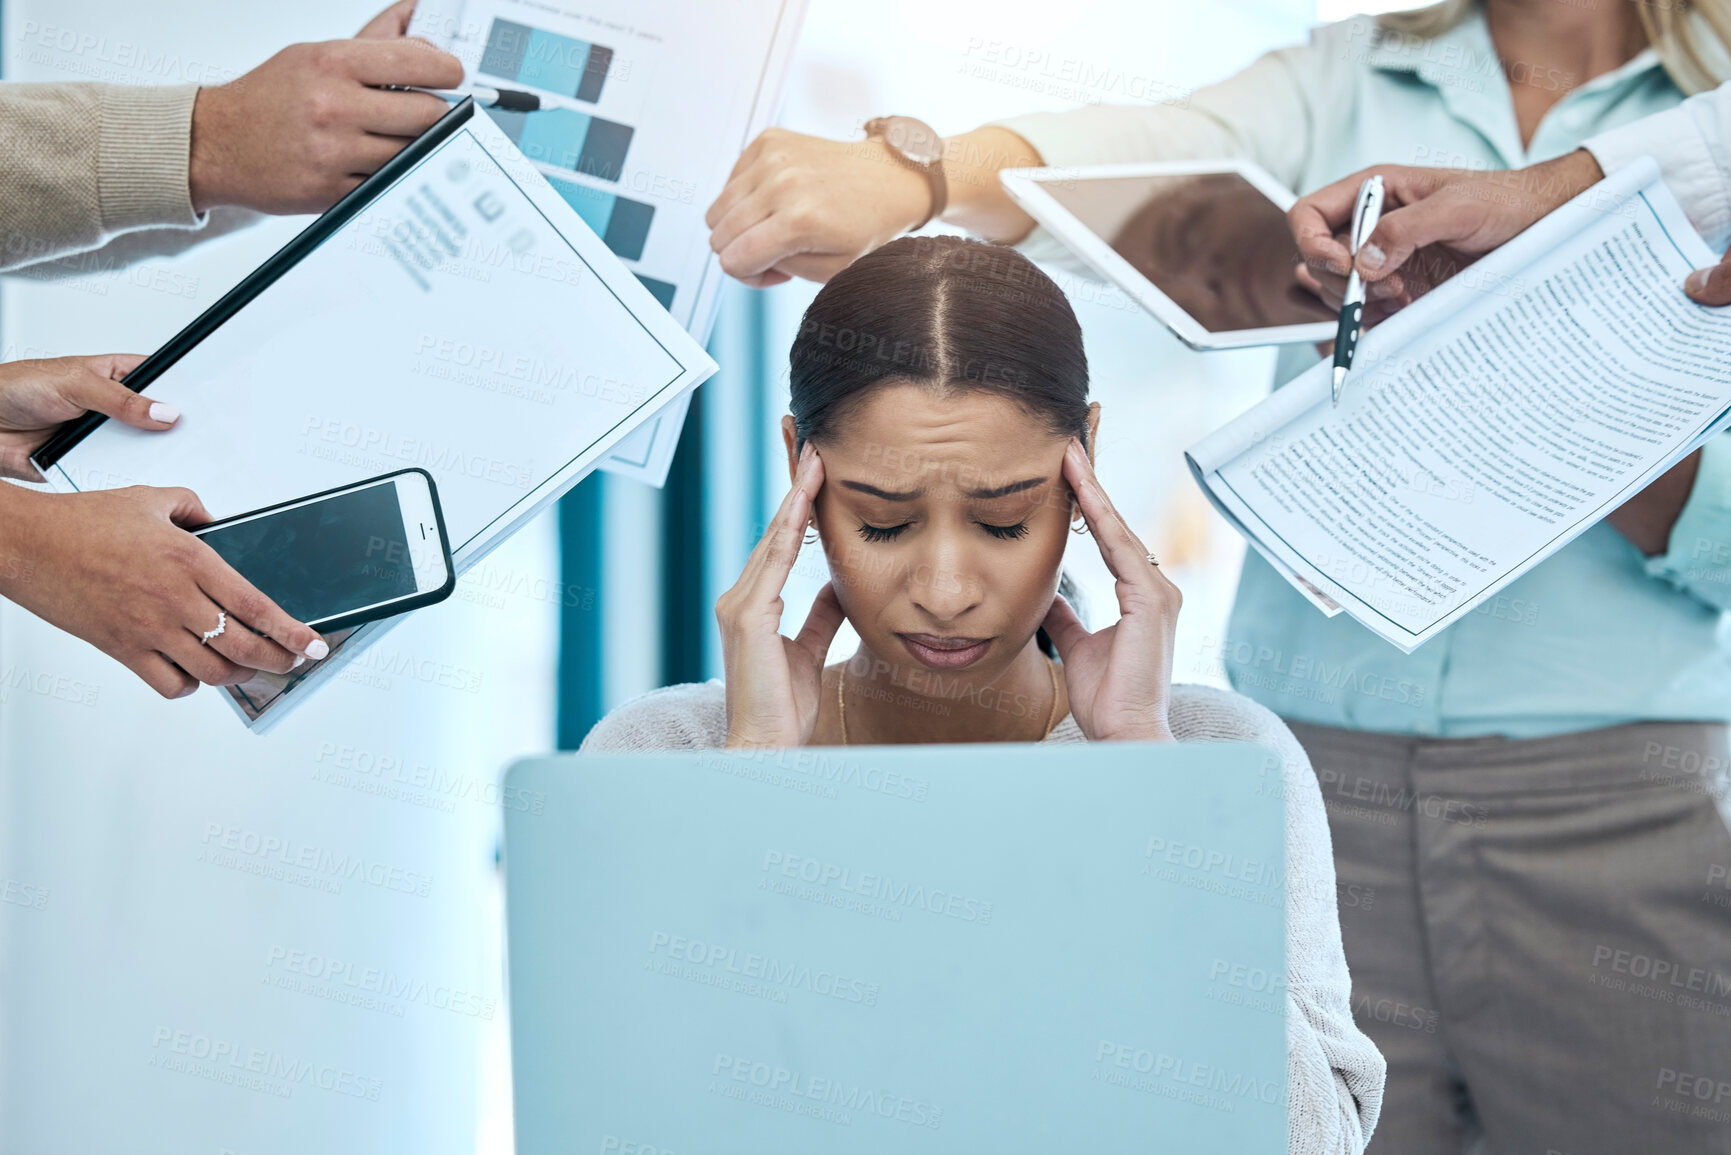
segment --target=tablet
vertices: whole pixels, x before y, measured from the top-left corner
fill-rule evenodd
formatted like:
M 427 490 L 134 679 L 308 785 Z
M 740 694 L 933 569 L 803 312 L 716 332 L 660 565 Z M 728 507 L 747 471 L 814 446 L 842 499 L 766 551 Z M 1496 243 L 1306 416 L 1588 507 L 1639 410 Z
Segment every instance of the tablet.
M 1104 278 L 1116 284 L 1192 348 L 1207 350 L 1330 340 L 1336 332 L 1337 316 L 1295 280 L 1299 256 L 1284 215 L 1297 198 L 1270 175 L 1247 160 L 1204 161 L 1004 170 L 1000 180 L 1012 199 Z

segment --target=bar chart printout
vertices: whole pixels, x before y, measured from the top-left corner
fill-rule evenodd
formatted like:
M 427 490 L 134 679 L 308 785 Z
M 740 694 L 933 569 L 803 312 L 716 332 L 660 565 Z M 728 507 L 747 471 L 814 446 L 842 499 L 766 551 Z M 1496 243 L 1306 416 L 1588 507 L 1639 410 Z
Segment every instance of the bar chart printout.
M 771 123 L 803 14 L 804 0 L 419 0 L 408 32 L 458 56 L 470 83 L 525 90 L 540 99 L 537 111 L 486 113 L 675 319 L 700 340 L 707 340 L 725 279 L 709 243 L 704 213 L 749 141 Z M 659 483 L 672 459 L 687 399 L 683 397 L 667 407 L 666 419 L 645 427 L 602 468 Z
M 576 210 L 590 228 L 598 234 L 615 254 L 627 260 L 638 260 L 642 257 L 654 215 L 653 206 L 548 175 L 549 182 L 557 193 Z
M 530 159 L 546 165 L 613 182 L 620 180 L 634 130 L 630 127 L 567 108 L 548 108 L 532 112 L 488 111 L 491 117 Z
M 499 18 L 493 19 L 478 71 L 487 76 L 559 94 L 592 104 L 599 100 L 614 53 L 614 49 Z

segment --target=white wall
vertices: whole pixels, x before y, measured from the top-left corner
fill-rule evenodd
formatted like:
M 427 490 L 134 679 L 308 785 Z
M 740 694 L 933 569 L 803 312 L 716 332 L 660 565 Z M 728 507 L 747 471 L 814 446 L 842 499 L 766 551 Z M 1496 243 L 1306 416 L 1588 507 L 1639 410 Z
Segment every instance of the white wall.
M 545 517 L 460 582 L 456 597 L 394 629 L 356 669 L 265 737 L 249 736 L 214 691 L 164 703 L 117 664 L 9 606 L 0 611 L 0 877 L 48 891 L 43 909 L 0 903 L 0 1150 L 10 1153 L 126 1152 L 473 1152 L 483 1038 L 503 1015 L 493 857 L 500 816 L 492 786 L 509 758 L 551 747 L 558 576 L 551 521 Z M 8 80 L 221 81 L 247 69 L 286 43 L 351 34 L 384 0 L 200 3 L 177 0 L 15 0 L 5 5 Z M 0 295 L 4 357 L 154 348 L 305 222 L 282 221 L 145 268 L 48 286 L 8 281 Z M 349 879 L 333 894 L 239 869 L 259 855 L 211 859 L 228 829 L 431 879 L 425 897 Z M 203 1074 L 164 1069 L 178 1032 L 311 1072 L 284 1097 L 203 1076 L 245 1072 L 222 1061 L 198 1065 Z M 287 968 L 288 951 L 341 961 L 349 970 L 316 982 Z M 326 997 L 384 982 L 406 989 L 362 1006 Z M 346 1072 L 354 1089 L 380 1088 L 375 1101 L 318 1085 Z

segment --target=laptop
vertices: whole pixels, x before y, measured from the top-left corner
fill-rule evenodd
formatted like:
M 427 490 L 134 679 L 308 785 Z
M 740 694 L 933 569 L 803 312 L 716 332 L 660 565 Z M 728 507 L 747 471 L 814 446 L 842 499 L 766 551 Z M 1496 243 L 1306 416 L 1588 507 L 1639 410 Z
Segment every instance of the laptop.
M 509 991 L 517 1152 L 652 1155 L 1217 1151 L 1243 1155 L 1286 1152 L 1283 802 L 1278 759 L 1250 744 L 955 745 L 552 757 L 521 760 L 508 771 L 505 852 Z

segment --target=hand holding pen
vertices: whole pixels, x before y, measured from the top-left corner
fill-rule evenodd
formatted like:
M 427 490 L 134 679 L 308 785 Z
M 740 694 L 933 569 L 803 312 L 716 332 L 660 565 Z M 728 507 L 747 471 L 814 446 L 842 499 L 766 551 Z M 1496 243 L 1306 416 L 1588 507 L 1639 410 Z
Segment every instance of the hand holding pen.
M 1384 195 L 1383 177 L 1374 174 L 1363 181 L 1356 200 L 1348 248 L 1355 262 L 1349 273 L 1345 297 L 1340 313 L 1334 349 L 1332 390 L 1332 404 L 1338 406 L 1347 374 L 1351 367 L 1363 326 L 1365 287 L 1357 269 L 1356 260 L 1360 249 L 1374 231 L 1380 218 Z

